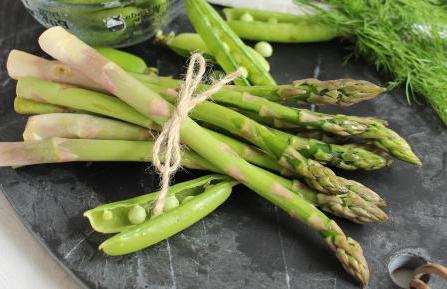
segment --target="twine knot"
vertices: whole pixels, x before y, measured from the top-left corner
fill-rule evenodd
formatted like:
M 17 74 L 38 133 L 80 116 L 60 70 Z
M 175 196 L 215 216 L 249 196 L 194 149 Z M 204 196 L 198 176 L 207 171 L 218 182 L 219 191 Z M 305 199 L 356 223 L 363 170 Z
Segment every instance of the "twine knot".
M 181 166 L 181 154 L 180 131 L 182 122 L 187 118 L 190 111 L 197 105 L 206 100 L 219 91 L 225 85 L 231 82 L 242 75 L 242 71 L 238 70 L 228 75 L 216 82 L 204 92 L 197 94 L 196 91 L 203 78 L 206 71 L 206 63 L 204 57 L 199 53 L 194 53 L 190 58 L 186 76 L 180 87 L 178 97 L 177 106 L 171 117 L 164 125 L 161 132 L 154 143 L 153 152 L 153 164 L 159 172 L 161 176 L 161 189 L 159 193 L 152 212 L 153 216 L 160 215 L 163 211 L 169 187 L 170 178 Z

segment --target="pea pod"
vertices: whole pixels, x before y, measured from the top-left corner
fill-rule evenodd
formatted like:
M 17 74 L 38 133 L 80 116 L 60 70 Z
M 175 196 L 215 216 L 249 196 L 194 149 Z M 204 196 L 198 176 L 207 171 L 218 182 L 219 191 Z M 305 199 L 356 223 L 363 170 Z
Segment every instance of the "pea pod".
M 216 62 L 212 54 L 199 34 L 195 33 L 182 33 L 177 35 L 174 34 L 164 35 L 161 34 L 157 35 L 157 41 L 166 45 L 172 50 L 178 54 L 185 57 L 189 57 L 192 53 L 198 51 L 203 53 L 207 59 L 211 60 L 212 62 Z M 263 66 L 265 70 L 270 71 L 270 66 L 268 61 L 258 52 L 254 49 L 249 46 L 246 47 L 250 52 L 253 57 Z
M 236 35 L 220 16 L 205 0 L 186 0 L 185 3 L 189 18 L 196 30 L 200 35 L 215 58 L 219 65 L 223 68 L 226 73 L 231 73 L 240 68 L 246 69 L 247 73 L 246 77 L 243 76 L 234 81 L 236 84 L 244 86 L 253 85 L 274 85 L 275 81 L 266 69 L 254 58 L 240 38 Z
M 105 233 L 116 233 L 121 231 L 127 227 L 132 225 L 128 217 L 129 211 L 136 206 L 141 206 L 147 210 L 150 209 L 157 196 L 158 192 L 155 192 L 126 200 L 103 205 L 99 206 L 84 213 L 84 216 L 88 218 L 93 229 L 98 232 Z M 228 178 L 220 175 L 210 175 L 171 186 L 169 192 L 169 196 L 175 196 L 181 203 L 187 196 L 194 196 L 200 193 L 208 186 L 220 182 L 229 180 Z
M 145 73 L 148 68 L 144 60 L 136 55 L 112 48 L 106 47 L 95 47 L 96 50 L 104 56 L 117 64 L 126 71 L 134 73 Z
M 120 233 L 100 244 L 99 249 L 103 250 L 106 254 L 114 256 L 128 254 L 146 248 L 172 236 L 197 222 L 213 211 L 225 201 L 231 194 L 233 182 L 229 180 L 207 187 L 204 192 L 185 202 L 178 207 L 154 218 L 150 219 L 139 225 L 128 227 Z
M 340 32 L 335 28 L 322 23 L 319 21 L 317 16 L 308 14 L 302 15 L 295 15 L 254 9 L 238 8 L 227 8 L 223 10 L 229 26 L 240 38 L 256 41 L 281 42 L 286 43 L 299 43 L 327 41 L 340 36 Z

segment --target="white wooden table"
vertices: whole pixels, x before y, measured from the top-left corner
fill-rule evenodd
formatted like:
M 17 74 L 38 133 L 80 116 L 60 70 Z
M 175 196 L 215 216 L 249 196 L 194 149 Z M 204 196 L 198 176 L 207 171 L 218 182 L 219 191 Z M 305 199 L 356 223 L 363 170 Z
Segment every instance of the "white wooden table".
M 78 289 L 80 287 L 72 277 L 50 256 L 46 250 L 30 233 L 19 220 L 15 212 L 6 199 L 2 191 L 0 193 L 0 289 Z

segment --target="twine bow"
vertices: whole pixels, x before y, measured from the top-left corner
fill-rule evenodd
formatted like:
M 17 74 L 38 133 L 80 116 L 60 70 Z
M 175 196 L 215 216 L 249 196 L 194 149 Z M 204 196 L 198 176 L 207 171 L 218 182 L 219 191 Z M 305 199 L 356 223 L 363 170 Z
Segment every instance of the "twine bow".
M 196 95 L 196 89 L 202 80 L 206 70 L 206 61 L 200 53 L 195 53 L 190 58 L 186 76 L 180 87 L 177 106 L 170 119 L 164 125 L 161 132 L 154 143 L 153 152 L 153 163 L 161 175 L 161 188 L 152 212 L 154 216 L 160 215 L 163 211 L 169 187 L 170 177 L 181 167 L 181 155 L 180 130 L 182 122 L 187 118 L 190 111 L 198 104 L 206 100 L 219 91 L 225 85 L 231 82 L 242 75 L 242 71 L 239 70 L 228 75 L 216 82 L 207 90 Z

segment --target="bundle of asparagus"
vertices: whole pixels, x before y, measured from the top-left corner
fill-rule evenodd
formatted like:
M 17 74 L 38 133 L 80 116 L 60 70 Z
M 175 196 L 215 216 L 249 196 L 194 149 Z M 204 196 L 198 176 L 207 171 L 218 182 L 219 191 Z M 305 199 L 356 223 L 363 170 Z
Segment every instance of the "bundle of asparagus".
M 310 103 L 337 105 L 350 104 L 373 98 L 384 90 L 368 81 L 345 80 L 325 81 L 310 80 L 298 81 L 290 85 L 276 85 L 262 67 L 253 63 L 253 59 L 238 42 L 232 43 L 231 30 L 224 29 L 229 46 L 236 45 L 244 64 L 251 67 L 248 75 L 236 82 L 245 86 L 227 86 L 213 96 L 213 101 L 198 104 L 181 126 L 181 140 L 184 145 L 182 163 L 185 168 L 205 170 L 227 176 L 214 175 L 172 187 L 162 215 L 150 218 L 155 193 L 133 199 L 98 207 L 85 213 L 96 231 L 106 233 L 119 233 L 99 246 L 106 253 L 112 255 L 126 254 L 145 248 L 182 230 L 207 215 L 227 199 L 234 184 L 241 183 L 318 232 L 346 270 L 364 286 L 368 284 L 369 270 L 360 245 L 346 235 L 338 225 L 320 210 L 359 223 L 385 222 L 388 215 L 382 210 L 386 203 L 378 194 L 360 183 L 337 176 L 328 166 L 349 170 L 376 170 L 391 164 L 390 155 L 413 164 L 421 164 L 407 143 L 383 121 L 375 118 L 325 114 L 284 106 L 281 102 L 288 100 Z M 11 78 L 18 80 L 15 107 L 17 113 L 30 115 L 23 134 L 23 142 L 0 143 L 0 166 L 24 166 L 36 164 L 82 161 L 125 161 L 148 162 L 152 160 L 153 137 L 170 116 L 177 97 L 181 81 L 152 74 L 141 74 L 126 71 L 118 65 L 61 28 L 56 26 L 44 32 L 39 39 L 40 48 L 57 60 L 46 60 L 24 52 L 13 50 L 9 55 L 7 69 Z M 218 63 L 229 61 L 224 67 L 230 69 L 236 65 L 226 54 L 215 58 Z M 187 1 L 190 10 L 207 12 L 209 7 Z M 210 35 L 201 28 L 202 37 L 208 45 Z M 212 18 L 216 25 L 223 25 L 218 19 Z M 246 86 L 258 82 L 261 86 Z M 203 84 L 200 89 L 206 89 L 207 85 Z

